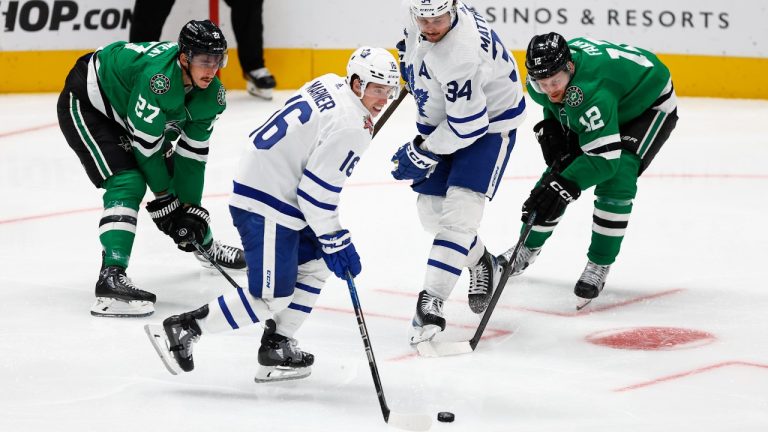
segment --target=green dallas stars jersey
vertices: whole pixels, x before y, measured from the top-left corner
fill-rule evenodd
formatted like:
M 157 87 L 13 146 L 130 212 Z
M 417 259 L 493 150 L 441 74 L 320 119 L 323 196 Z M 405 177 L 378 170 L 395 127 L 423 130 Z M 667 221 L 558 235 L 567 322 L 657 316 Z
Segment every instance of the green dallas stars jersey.
M 98 84 L 106 99 L 103 112 L 120 123 L 131 133 L 133 152 L 151 190 L 157 192 L 170 189 L 176 193 L 182 202 L 199 204 L 202 195 L 204 168 L 208 153 L 208 143 L 215 121 L 226 107 L 225 90 L 218 78 L 214 78 L 206 89 L 195 88 L 187 92 L 184 86 L 181 66 L 178 60 L 179 49 L 175 42 L 126 43 L 121 41 L 110 44 L 97 52 L 96 67 L 98 71 Z M 178 139 L 174 159 L 174 178 L 173 185 L 164 160 L 164 143 Z
M 671 79 L 668 68 L 651 52 L 638 48 L 585 38 L 575 38 L 568 42 L 575 66 L 575 72 L 567 88 L 563 103 L 552 103 L 533 81 L 528 80 L 527 86 L 530 97 L 543 106 L 545 118 L 555 118 L 579 135 L 579 145 L 584 153 L 560 173 L 565 178 L 575 182 L 583 190 L 612 177 L 618 168 L 621 144 L 619 126 L 637 117 L 653 105 Z

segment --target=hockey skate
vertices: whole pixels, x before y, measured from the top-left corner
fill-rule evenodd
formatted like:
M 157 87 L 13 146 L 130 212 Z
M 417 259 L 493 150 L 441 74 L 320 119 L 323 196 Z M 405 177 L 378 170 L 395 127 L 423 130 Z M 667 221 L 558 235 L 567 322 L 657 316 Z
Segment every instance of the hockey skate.
M 520 250 L 515 258 L 515 260 L 512 264 L 511 276 L 516 276 L 522 274 L 537 258 L 542 248 L 537 248 L 531 249 L 525 246 L 523 246 Z M 509 262 L 515 247 L 511 248 L 502 255 Z
M 259 69 L 248 72 L 244 77 L 246 80 L 246 88 L 248 93 L 254 96 L 267 100 L 272 100 L 273 96 L 273 90 L 276 86 L 276 83 L 275 79 L 267 68 L 264 67 Z
M 127 276 L 124 268 L 117 266 L 108 266 L 101 269 L 95 289 L 96 300 L 91 309 L 91 315 L 102 317 L 144 317 L 154 314 L 155 294 L 138 289 Z
M 196 320 L 205 318 L 208 314 L 208 306 L 206 305 L 194 311 L 172 316 L 164 320 L 162 325 L 145 325 L 144 329 L 152 344 L 167 369 L 171 374 L 176 375 L 183 371 L 188 372 L 194 370 L 193 351 L 193 343 L 198 342 L 202 332 Z
M 261 341 L 261 345 L 258 351 L 258 361 L 260 366 L 254 379 L 258 383 L 292 380 L 304 378 L 311 374 L 311 367 L 314 362 L 314 355 L 303 351 L 298 346 L 296 340 L 276 333 L 276 322 L 270 319 L 265 322 L 265 329 Z
M 446 322 L 443 316 L 443 300 L 429 294 L 424 290 L 419 293 L 416 308 L 416 313 L 413 318 L 412 323 L 412 329 L 410 339 L 410 344 L 415 346 L 421 342 L 432 340 L 436 334 L 444 330 L 446 326 Z
M 468 300 L 470 309 L 477 314 L 481 314 L 485 311 L 489 304 L 493 293 L 498 283 L 506 263 L 504 256 L 495 257 L 485 250 L 483 255 L 480 259 L 474 266 L 470 268 L 470 285 L 468 293 Z
M 243 250 L 237 247 L 225 245 L 218 241 L 214 240 L 206 251 L 217 264 L 223 268 L 235 270 L 247 270 L 247 267 Z M 193 251 L 194 255 L 203 267 L 211 269 L 215 268 L 207 258 L 198 251 Z
M 610 269 L 610 265 L 597 265 L 589 260 L 581 276 L 577 282 L 574 289 L 574 293 L 579 299 L 576 309 L 580 310 L 587 306 L 594 298 L 598 297 L 603 289 L 607 275 Z

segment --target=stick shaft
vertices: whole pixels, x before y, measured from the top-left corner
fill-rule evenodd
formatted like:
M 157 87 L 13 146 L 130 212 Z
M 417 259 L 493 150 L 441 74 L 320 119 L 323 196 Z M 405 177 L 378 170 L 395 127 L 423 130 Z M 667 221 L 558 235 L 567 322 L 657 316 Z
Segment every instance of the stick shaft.
M 400 92 L 398 98 L 393 101 L 389 106 L 385 112 L 380 116 L 379 120 L 375 123 L 372 138 L 376 136 L 386 123 L 400 104 L 405 98 L 409 92 L 403 87 L 401 87 Z
M 387 405 L 376 361 L 374 355 L 363 313 L 355 285 L 353 276 L 349 272 L 347 275 L 347 283 L 361 336 L 365 349 L 378 399 L 385 422 L 389 421 L 390 410 Z
M 536 213 L 532 212 L 529 216 L 528 220 L 508 262 L 503 271 L 496 289 L 476 331 L 474 335 L 470 341 L 470 345 L 473 351 L 474 351 L 485 329 L 496 306 L 506 284 L 512 272 L 513 265 L 518 254 L 528 237 L 532 229 Z
M 226 278 L 235 288 L 242 289 L 220 266 L 200 244 L 196 240 L 191 240 L 192 245 Z

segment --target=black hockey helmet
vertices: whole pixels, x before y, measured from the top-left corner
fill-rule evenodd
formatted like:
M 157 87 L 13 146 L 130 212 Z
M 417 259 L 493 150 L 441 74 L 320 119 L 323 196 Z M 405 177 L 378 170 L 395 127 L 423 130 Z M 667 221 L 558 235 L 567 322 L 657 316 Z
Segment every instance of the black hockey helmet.
M 534 79 L 543 79 L 551 76 L 566 68 L 568 63 L 572 59 L 567 42 L 563 36 L 554 32 L 550 32 L 549 34 L 537 35 L 532 38 L 527 48 L 525 64 L 529 76 Z
M 219 67 L 223 67 L 226 63 L 227 55 L 227 42 L 220 28 L 209 20 L 201 20 L 203 21 L 191 20 L 182 29 L 179 35 L 178 43 L 180 52 L 186 54 L 187 58 L 191 60 L 195 54 L 205 54 L 213 56 L 220 56 Z

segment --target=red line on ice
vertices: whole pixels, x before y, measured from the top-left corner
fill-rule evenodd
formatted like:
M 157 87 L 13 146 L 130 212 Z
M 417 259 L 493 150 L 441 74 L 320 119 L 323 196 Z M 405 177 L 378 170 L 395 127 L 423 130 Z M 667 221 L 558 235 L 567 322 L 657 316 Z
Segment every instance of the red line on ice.
M 639 383 L 624 387 L 619 388 L 612 390 L 615 392 L 621 392 L 639 389 L 653 385 L 686 377 L 706 372 L 724 367 L 735 366 L 746 366 L 764 369 L 768 369 L 768 364 L 763 364 L 740 361 L 728 361 L 694 369 L 688 371 L 662 377 L 652 380 Z
M 12 136 L 30 132 L 34 132 L 45 129 L 58 126 L 58 123 L 53 123 L 49 124 L 41 125 L 21 129 L 13 130 L 5 132 L 0 132 L 0 139 Z

